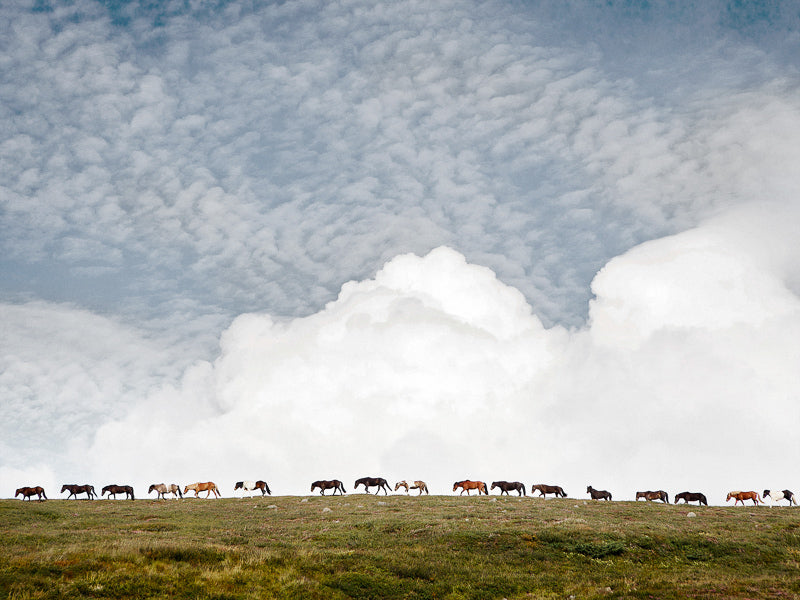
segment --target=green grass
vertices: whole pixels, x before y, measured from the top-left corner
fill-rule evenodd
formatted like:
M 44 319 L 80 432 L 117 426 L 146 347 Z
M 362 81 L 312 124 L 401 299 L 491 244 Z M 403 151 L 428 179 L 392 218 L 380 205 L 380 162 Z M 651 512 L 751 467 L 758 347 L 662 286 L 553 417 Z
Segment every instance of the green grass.
M 14 599 L 65 598 L 381 598 L 446 599 L 529 598 L 800 598 L 800 509 L 711 507 L 623 502 L 602 503 L 568 499 L 371 496 L 353 494 L 343 497 L 287 497 L 209 500 L 66 501 L 28 502 L 0 500 L 0 596 Z

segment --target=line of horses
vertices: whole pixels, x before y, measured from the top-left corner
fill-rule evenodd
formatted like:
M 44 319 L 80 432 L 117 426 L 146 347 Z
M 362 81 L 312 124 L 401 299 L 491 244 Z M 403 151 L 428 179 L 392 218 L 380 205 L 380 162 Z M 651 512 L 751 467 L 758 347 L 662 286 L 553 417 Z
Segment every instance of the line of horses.
M 198 499 L 200 492 L 206 492 L 205 498 L 220 498 L 221 494 L 217 485 L 211 481 L 194 483 L 184 486 L 183 493 L 177 483 L 168 485 L 161 483 L 149 485 L 148 493 L 157 492 L 156 499 L 165 499 L 171 494 L 173 498 L 182 498 L 192 490 Z M 528 496 L 524 483 L 517 481 L 493 481 L 490 487 L 483 481 L 463 480 L 454 483 L 451 491 L 470 494 L 474 490 L 479 494 L 489 495 L 490 490 L 500 489 L 500 495 L 517 492 L 518 496 Z M 790 506 L 798 506 L 795 494 L 789 490 L 774 490 L 764 489 L 762 495 L 755 491 L 730 491 L 725 501 L 735 500 L 734 506 L 749 500 L 755 505 L 766 503 L 766 498 L 770 498 L 772 507 L 785 499 Z M 354 489 L 364 486 L 364 492 L 369 494 L 372 487 L 377 495 L 382 490 L 386 496 L 392 488 L 383 477 L 363 477 L 355 481 Z M 94 486 L 87 484 L 64 484 L 60 493 L 69 492 L 67 499 L 77 498 L 84 493 L 88 501 L 97 498 Z M 317 490 L 324 496 L 327 490 L 343 495 L 347 493 L 340 479 L 313 481 L 310 492 Z M 273 494 L 265 480 L 235 482 L 234 491 L 251 492 L 260 491 L 262 496 Z M 561 486 L 533 483 L 530 488 L 531 497 L 538 492 L 540 497 L 545 497 L 549 494 L 564 498 L 568 495 Z M 126 499 L 135 500 L 133 486 L 111 484 L 102 488 L 101 495 L 116 499 L 117 494 L 125 494 Z M 422 480 L 401 480 L 394 485 L 395 492 L 403 488 L 407 494 L 412 490 L 418 490 L 418 495 L 429 494 L 428 485 Z M 40 502 L 48 499 L 41 485 L 16 489 L 15 498 L 21 495 L 23 500 L 31 500 L 35 495 Z M 674 503 L 681 501 L 685 503 L 696 502 L 700 505 L 709 506 L 704 493 L 687 491 L 675 494 Z M 635 500 L 658 501 L 669 504 L 669 495 L 662 490 L 636 492 Z M 589 485 L 585 490 L 592 500 L 612 501 L 612 495 L 609 491 L 596 489 Z

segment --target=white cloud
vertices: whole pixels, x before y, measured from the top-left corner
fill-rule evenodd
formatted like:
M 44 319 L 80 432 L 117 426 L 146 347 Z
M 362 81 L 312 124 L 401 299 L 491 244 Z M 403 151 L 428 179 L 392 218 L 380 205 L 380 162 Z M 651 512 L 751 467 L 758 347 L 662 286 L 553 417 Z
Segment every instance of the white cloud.
M 610 262 L 596 279 L 590 325 L 575 331 L 543 327 L 519 292 L 499 282 L 489 269 L 467 263 L 457 252 L 443 247 L 422 258 L 411 255 L 395 257 L 373 279 L 345 284 L 337 300 L 312 316 L 281 322 L 263 314 L 243 314 L 223 333 L 218 359 L 189 368 L 179 386 L 164 386 L 122 417 L 99 425 L 91 454 L 92 477 L 118 479 L 123 474 L 143 487 L 152 479 L 218 479 L 223 488 L 243 477 L 266 477 L 279 493 L 305 493 L 309 481 L 329 476 L 349 480 L 372 472 L 389 478 L 424 477 L 441 493 L 459 477 L 545 479 L 560 482 L 576 497 L 589 484 L 613 488 L 616 498 L 631 498 L 638 487 L 701 488 L 718 504 L 729 486 L 791 485 L 800 378 L 793 366 L 800 355 L 800 301 L 785 285 L 787 274 L 777 266 L 796 254 L 791 244 L 775 245 L 759 226 L 764 220 L 785 223 L 796 218 L 785 210 L 779 217 L 760 206 L 710 222 L 686 233 L 647 243 Z M 749 239 L 752 252 L 733 252 L 730 240 Z M 771 459 L 766 465 L 756 448 L 769 448 Z

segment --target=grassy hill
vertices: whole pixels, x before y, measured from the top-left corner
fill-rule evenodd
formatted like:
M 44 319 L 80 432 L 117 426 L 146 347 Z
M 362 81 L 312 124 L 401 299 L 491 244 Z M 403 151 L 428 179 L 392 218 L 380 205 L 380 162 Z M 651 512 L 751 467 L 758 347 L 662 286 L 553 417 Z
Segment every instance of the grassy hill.
M 211 500 L 50 500 L 43 503 L 0 500 L 0 596 L 16 599 L 51 598 L 441 598 L 800 598 L 800 509 L 759 507 L 706 507 L 625 502 L 604 503 L 571 499 L 537 499 L 512 497 L 376 496 L 352 494 L 342 497 L 277 497 Z

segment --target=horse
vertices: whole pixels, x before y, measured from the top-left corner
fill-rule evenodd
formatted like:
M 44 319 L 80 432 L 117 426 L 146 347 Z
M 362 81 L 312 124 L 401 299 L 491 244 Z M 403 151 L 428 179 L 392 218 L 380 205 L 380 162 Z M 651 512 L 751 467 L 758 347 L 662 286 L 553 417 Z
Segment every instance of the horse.
M 531 486 L 532 496 L 535 491 L 539 491 L 541 497 L 546 497 L 547 494 L 551 493 L 561 497 L 566 497 L 566 493 L 560 486 L 556 486 L 541 484 L 535 484 Z
M 342 496 L 346 491 L 343 486 L 342 481 L 333 479 L 335 480 L 320 480 L 316 481 L 311 484 L 311 493 L 317 488 L 321 489 L 320 490 L 320 494 L 325 496 L 324 491 L 328 489 L 333 489 L 332 495 L 335 495 L 337 489 Z
M 509 491 L 513 490 L 517 491 L 519 496 L 523 495 L 527 496 L 524 484 L 520 482 L 496 481 L 491 483 L 491 491 L 497 487 L 501 489 L 501 495 L 505 494 L 510 495 Z
M 365 493 L 369 493 L 369 488 L 372 487 L 377 486 L 376 495 L 382 490 L 388 495 L 389 487 L 387 480 L 379 477 L 363 477 L 355 481 L 354 489 L 363 484 L 365 488 Z
M 27 498 L 30 502 L 33 495 L 37 495 L 40 502 L 47 499 L 44 489 L 40 486 L 35 486 L 33 487 L 24 487 L 17 489 L 15 494 L 15 498 L 21 494 L 23 502 Z
M 654 491 L 637 492 L 635 500 L 638 501 L 638 499 L 643 498 L 648 501 L 660 500 L 667 504 L 669 503 L 668 496 L 666 492 L 662 490 Z
M 134 500 L 134 492 L 132 486 L 126 485 L 108 485 L 102 488 L 101 497 L 108 492 L 110 497 L 114 497 L 115 499 L 116 494 L 126 493 L 126 499 L 131 498 L 129 499 Z
M 777 502 L 785 498 L 789 503 L 789 505 L 797 505 L 794 493 L 788 490 L 778 491 L 773 491 L 766 489 L 762 493 L 762 498 L 766 499 L 767 496 L 769 496 L 771 501 L 771 507 Z
M 413 485 L 406 480 L 402 480 L 404 481 L 397 482 L 394 487 L 394 491 L 397 491 L 400 487 L 404 487 L 407 493 L 409 493 L 409 489 L 419 489 L 419 496 L 424 492 L 429 495 L 427 484 L 423 481 L 419 480 L 412 481 Z
M 694 501 L 698 501 L 699 505 L 704 505 L 708 506 L 707 500 L 705 495 L 701 493 L 694 493 L 686 491 L 681 493 L 676 494 L 674 498 L 674 504 L 677 504 L 679 500 L 684 500 L 685 504 Z
M 728 493 L 726 498 L 726 502 L 733 498 L 735 499 L 734 507 L 740 502 L 744 505 L 745 500 L 752 500 L 754 505 L 756 505 L 762 501 L 758 493 L 754 491 L 732 491 Z
M 157 493 L 157 499 L 165 499 L 166 494 L 171 493 L 176 497 L 183 497 L 179 486 L 175 484 L 171 484 L 167 487 L 163 482 L 158 484 L 153 484 L 149 486 L 148 494 L 155 490 Z
M 588 486 L 586 491 L 590 494 L 592 500 L 599 500 L 603 499 L 607 501 L 612 501 L 612 495 L 610 492 L 603 490 L 595 490 L 592 486 Z
M 82 485 L 70 484 L 63 485 L 60 493 L 63 493 L 65 491 L 69 491 L 70 493 L 67 499 L 70 499 L 73 495 L 77 498 L 77 494 L 87 493 L 87 500 L 92 500 L 96 495 L 95 491 L 93 486 L 88 484 Z
M 470 490 L 477 489 L 479 496 L 482 492 L 488 496 L 487 488 L 485 482 L 477 481 L 465 480 L 463 481 L 455 482 L 453 488 L 453 492 L 455 492 L 457 488 L 461 487 L 462 489 L 460 495 L 464 495 L 463 494 L 465 490 L 470 496 Z
M 249 491 L 251 492 L 257 489 L 261 491 L 263 497 L 266 494 L 272 495 L 268 485 L 265 481 L 259 480 L 254 482 L 252 481 L 242 481 L 236 482 L 235 486 L 234 491 L 241 489 L 244 491 Z
M 198 482 L 191 484 L 187 485 L 183 491 L 184 495 L 190 490 L 194 491 L 196 499 L 199 495 L 199 492 L 203 491 L 207 491 L 207 499 L 212 493 L 217 497 L 222 497 L 218 490 L 216 484 L 212 482 Z

